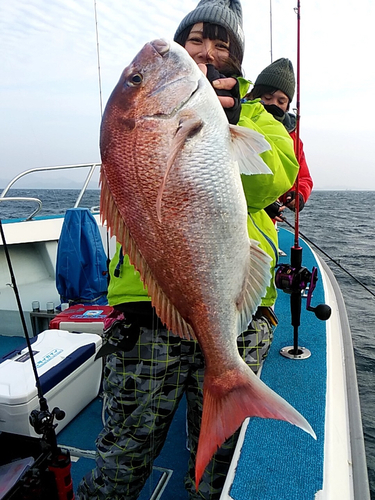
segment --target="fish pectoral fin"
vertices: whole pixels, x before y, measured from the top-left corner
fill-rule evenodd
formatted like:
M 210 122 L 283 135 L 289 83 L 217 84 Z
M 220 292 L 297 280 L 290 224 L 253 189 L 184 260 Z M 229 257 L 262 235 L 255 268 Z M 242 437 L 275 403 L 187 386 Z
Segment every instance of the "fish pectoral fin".
M 316 439 L 315 433 L 310 425 L 304 417 L 284 399 L 262 382 L 245 363 L 237 365 L 237 371 L 232 369 L 230 375 L 224 370 L 220 376 L 212 376 L 207 368 L 204 380 L 203 407 L 201 425 L 195 467 L 195 477 L 197 490 L 205 468 L 218 448 L 238 429 L 246 417 L 258 417 L 270 419 L 283 420 L 299 427 Z
M 271 257 L 259 246 L 259 242 L 254 240 L 250 239 L 250 263 L 247 276 L 245 278 L 242 292 L 237 304 L 239 312 L 238 335 L 246 330 L 250 321 L 266 292 L 267 288 L 270 284 L 272 276 L 270 271 Z
M 271 149 L 271 146 L 261 134 L 245 127 L 233 125 L 229 125 L 232 143 L 232 153 L 239 166 L 240 173 L 248 175 L 259 174 L 272 174 L 272 172 L 263 160 L 259 155 L 261 153 Z
M 157 216 L 160 223 L 161 221 L 161 207 L 162 199 L 167 179 L 170 173 L 170 171 L 178 155 L 183 148 L 187 140 L 197 134 L 201 130 L 203 123 L 199 117 L 193 113 L 187 113 L 180 117 L 179 125 L 171 145 L 171 150 L 167 160 L 166 170 L 160 187 L 158 192 L 156 204 Z

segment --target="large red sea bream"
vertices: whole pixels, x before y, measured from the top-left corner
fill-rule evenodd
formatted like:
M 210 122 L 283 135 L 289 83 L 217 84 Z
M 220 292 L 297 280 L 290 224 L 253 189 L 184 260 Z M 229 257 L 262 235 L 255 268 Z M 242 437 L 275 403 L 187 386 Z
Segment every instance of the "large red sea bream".
M 261 135 L 245 128 L 229 125 L 216 94 L 203 74 L 185 50 L 174 42 L 156 40 L 147 44 L 124 71 L 107 104 L 101 127 L 101 213 L 144 281 L 159 317 L 174 334 L 198 340 L 205 357 L 203 413 L 196 463 L 196 478 L 197 488 L 203 472 L 216 450 L 241 424 L 246 417 L 253 416 L 286 420 L 313 434 L 308 422 L 292 407 L 263 383 L 242 360 L 237 350 L 236 337 L 246 329 L 271 279 L 269 258 L 247 234 L 247 207 L 239 173 L 273 175 L 258 154 L 270 147 Z

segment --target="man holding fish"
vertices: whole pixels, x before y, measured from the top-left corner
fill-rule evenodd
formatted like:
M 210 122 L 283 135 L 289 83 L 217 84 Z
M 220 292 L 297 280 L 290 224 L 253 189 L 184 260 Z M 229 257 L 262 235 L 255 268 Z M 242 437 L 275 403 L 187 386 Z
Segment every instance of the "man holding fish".
M 219 499 L 242 421 L 248 416 L 288 420 L 313 435 L 312 429 L 303 417 L 255 376 L 272 342 L 273 305 L 276 297 L 273 275 L 277 257 L 277 235 L 272 222 L 263 209 L 292 186 L 298 171 L 292 141 L 282 125 L 266 112 L 260 103 L 245 103 L 240 107 L 235 90 L 220 96 L 221 103 L 229 108 L 225 114 L 216 94 L 201 70 L 210 77 L 238 76 L 240 96 L 245 95 L 249 85 L 241 76 L 244 41 L 242 29 L 242 9 L 238 0 L 201 0 L 195 9 L 184 18 L 174 37 L 180 45 L 159 39 L 147 44 L 123 73 L 107 104 L 101 131 L 101 214 L 119 243 L 110 267 L 109 303 L 126 319 L 114 323 L 107 336 L 104 389 L 107 399 L 108 420 L 97 440 L 97 467 L 83 479 L 78 490 L 79 499 L 136 499 L 152 469 L 153 462 L 162 449 L 169 427 L 180 400 L 185 393 L 188 406 L 188 441 L 191 454 L 185 484 L 190 498 Z M 228 124 L 236 121 L 237 112 L 240 127 Z

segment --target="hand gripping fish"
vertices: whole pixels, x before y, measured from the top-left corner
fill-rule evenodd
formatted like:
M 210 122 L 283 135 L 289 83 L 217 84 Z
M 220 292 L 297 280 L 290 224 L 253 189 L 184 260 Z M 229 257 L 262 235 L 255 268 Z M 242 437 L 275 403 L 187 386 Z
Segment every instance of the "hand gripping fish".
M 208 81 L 185 49 L 173 42 L 157 40 L 147 44 L 124 71 L 106 106 L 101 129 L 101 215 L 140 274 L 159 317 L 174 334 L 198 341 L 205 356 L 205 372 L 202 420 L 196 462 L 196 483 L 197 489 L 204 470 L 218 447 L 237 430 L 246 417 L 253 416 L 286 420 L 315 435 L 308 422 L 291 406 L 256 377 L 237 352 L 236 337 L 246 329 L 270 282 L 270 258 L 247 234 L 247 206 L 239 174 L 272 174 L 258 154 L 270 147 L 262 136 L 246 128 L 229 125 L 218 99 Z

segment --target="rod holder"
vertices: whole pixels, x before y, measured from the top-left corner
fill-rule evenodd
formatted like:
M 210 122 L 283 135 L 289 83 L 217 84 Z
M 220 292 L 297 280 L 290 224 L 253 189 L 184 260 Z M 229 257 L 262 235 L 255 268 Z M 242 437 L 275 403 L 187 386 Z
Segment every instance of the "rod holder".
M 296 359 L 296 360 L 309 358 L 311 356 L 311 352 L 308 348 L 298 346 L 297 351 L 296 353 L 295 350 L 294 346 L 286 346 L 280 350 L 280 354 L 285 357 L 289 359 Z

